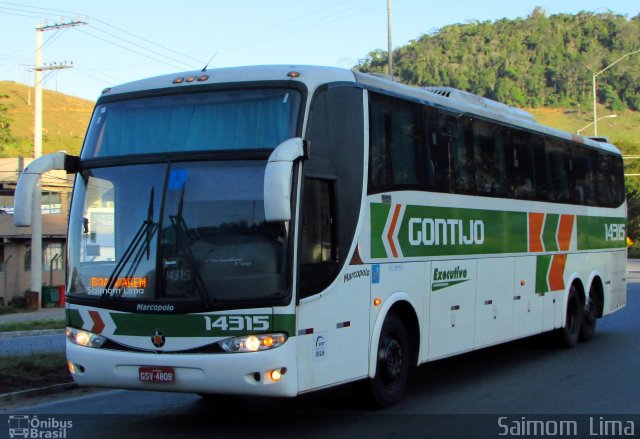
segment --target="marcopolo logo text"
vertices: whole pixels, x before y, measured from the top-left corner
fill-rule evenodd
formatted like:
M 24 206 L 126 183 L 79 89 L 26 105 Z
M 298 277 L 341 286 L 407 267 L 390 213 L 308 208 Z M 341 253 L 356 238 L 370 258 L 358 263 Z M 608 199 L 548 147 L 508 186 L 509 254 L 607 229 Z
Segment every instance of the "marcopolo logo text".
M 363 268 L 365 269 L 360 269 L 350 273 L 346 273 L 344 276 L 344 283 L 348 282 L 354 279 L 356 279 L 362 277 L 369 277 L 370 275 L 370 270 L 367 268 Z

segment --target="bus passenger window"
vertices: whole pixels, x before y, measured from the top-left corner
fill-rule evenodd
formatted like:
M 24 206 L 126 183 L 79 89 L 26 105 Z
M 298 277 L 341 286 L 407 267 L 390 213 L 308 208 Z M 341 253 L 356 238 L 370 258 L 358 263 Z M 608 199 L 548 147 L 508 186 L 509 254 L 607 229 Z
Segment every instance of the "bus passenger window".
M 530 199 L 535 198 L 535 169 L 530 135 L 526 132 L 510 129 L 505 129 L 504 133 L 505 143 L 505 150 L 507 157 L 507 164 L 510 186 L 510 192 L 515 198 L 526 199 Z
M 409 105 L 404 106 L 394 105 L 394 107 L 388 116 L 390 120 L 390 131 L 388 140 L 391 152 L 394 178 L 394 186 L 411 185 L 417 184 L 416 163 L 416 130 L 413 111 Z
M 374 99 L 374 95 L 372 95 L 369 111 L 370 137 L 370 153 L 369 180 L 370 188 L 375 190 L 387 187 L 392 182 L 391 158 L 389 152 L 385 133 L 386 117 L 383 102 L 379 99 Z
M 418 117 L 420 107 L 416 104 L 401 101 L 387 96 L 370 93 L 369 117 L 370 143 L 370 168 L 369 175 L 370 191 L 380 191 L 418 185 L 418 168 L 417 164 L 418 148 Z
M 544 140 L 546 144 L 547 166 L 550 178 L 551 188 L 549 196 L 549 200 L 553 202 L 571 202 L 571 197 L 569 186 L 568 176 L 569 170 L 569 161 L 568 152 L 563 148 L 564 146 L 559 140 L 548 138 Z
M 450 180 L 451 169 L 450 164 L 450 145 L 452 136 L 445 133 L 451 132 L 446 127 L 447 122 L 438 117 L 438 111 L 431 107 L 427 107 L 425 121 L 425 134 L 424 141 L 425 145 L 424 164 L 426 175 L 427 189 L 433 191 L 446 193 L 451 191 Z M 456 118 L 451 118 L 454 124 Z
M 457 121 L 457 136 L 453 138 L 451 151 L 452 185 L 454 188 L 454 192 L 464 194 L 474 194 L 476 191 L 476 185 L 473 142 L 472 135 L 471 119 L 459 117 Z

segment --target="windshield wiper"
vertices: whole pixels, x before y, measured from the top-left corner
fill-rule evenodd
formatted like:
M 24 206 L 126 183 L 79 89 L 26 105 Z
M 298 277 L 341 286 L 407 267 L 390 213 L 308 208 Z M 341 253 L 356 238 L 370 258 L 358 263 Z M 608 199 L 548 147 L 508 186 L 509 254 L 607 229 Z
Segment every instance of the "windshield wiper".
M 180 191 L 180 196 L 176 215 L 170 215 L 169 218 L 175 231 L 175 245 L 177 250 L 179 248 L 194 276 L 194 284 L 196 290 L 205 304 L 210 305 L 210 298 L 206 287 L 195 262 L 195 258 L 189 247 L 191 243 L 199 238 L 197 232 L 189 229 L 183 217 L 183 206 L 185 189 L 183 185 Z
M 122 256 L 110 276 L 106 286 L 101 296 L 101 300 L 119 298 L 124 294 L 124 287 L 120 288 L 117 292 L 112 292 L 123 270 L 130 260 L 132 261 L 131 265 L 125 277 L 130 277 L 134 274 L 143 258 L 146 254 L 147 261 L 150 257 L 150 253 L 151 241 L 157 230 L 158 224 L 153 222 L 153 215 L 154 187 L 151 188 L 147 217 L 134 236 L 126 248 Z M 146 245 L 141 246 L 142 242 Z

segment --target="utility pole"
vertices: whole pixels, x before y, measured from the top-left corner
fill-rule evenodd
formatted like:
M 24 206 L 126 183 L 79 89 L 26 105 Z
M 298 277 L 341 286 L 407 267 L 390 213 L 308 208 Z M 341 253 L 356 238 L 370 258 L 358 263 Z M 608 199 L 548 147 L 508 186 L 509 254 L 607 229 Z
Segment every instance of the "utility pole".
M 388 18 L 388 74 L 393 80 L 393 65 L 392 42 L 392 0 L 387 0 Z
M 43 66 L 42 59 L 42 34 L 46 31 L 57 30 L 87 24 L 86 22 L 76 21 L 51 25 L 41 25 L 39 22 L 36 27 L 36 38 L 35 71 L 35 93 L 34 138 L 34 158 L 39 158 L 42 154 L 42 91 L 43 87 L 42 74 L 43 71 L 60 69 L 72 67 L 72 65 L 60 64 L 56 64 L 47 66 Z
M 65 23 L 49 25 L 38 23 L 36 27 L 36 33 L 35 76 L 34 92 L 35 96 L 34 109 L 34 159 L 39 158 L 42 154 L 42 96 L 43 84 L 42 71 L 62 69 L 72 67 L 72 65 L 62 64 L 56 64 L 44 66 L 42 62 L 43 38 L 42 34 L 46 31 L 57 30 L 80 25 L 88 23 L 75 20 Z M 38 298 L 38 309 L 41 305 L 42 271 L 42 226 L 41 203 L 41 189 L 40 182 L 37 182 L 33 198 L 33 212 L 31 246 L 31 270 L 30 289 L 31 295 Z

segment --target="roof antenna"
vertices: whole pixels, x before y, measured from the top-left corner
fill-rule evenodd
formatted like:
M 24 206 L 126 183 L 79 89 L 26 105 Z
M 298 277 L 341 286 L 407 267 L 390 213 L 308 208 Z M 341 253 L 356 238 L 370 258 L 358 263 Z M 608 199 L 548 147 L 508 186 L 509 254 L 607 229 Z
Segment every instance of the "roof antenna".
M 213 60 L 216 57 L 217 53 L 216 51 L 206 65 L 202 68 L 201 72 L 206 72 L 207 69 L 209 65 Z

